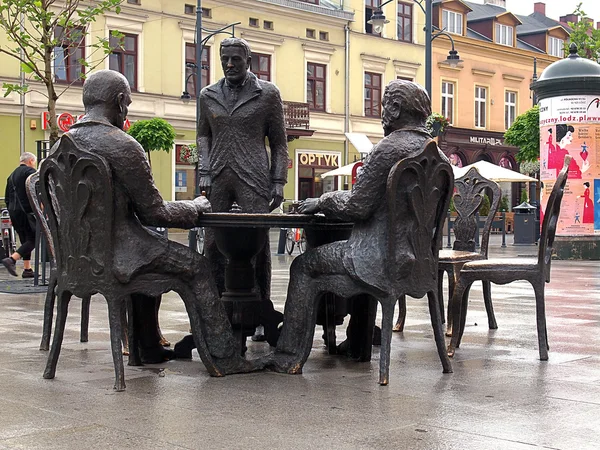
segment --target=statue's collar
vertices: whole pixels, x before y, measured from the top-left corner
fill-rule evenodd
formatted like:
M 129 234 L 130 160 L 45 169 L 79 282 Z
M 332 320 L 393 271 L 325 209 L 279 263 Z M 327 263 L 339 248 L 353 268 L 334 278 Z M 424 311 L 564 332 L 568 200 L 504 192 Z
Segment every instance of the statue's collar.
M 404 131 L 409 131 L 424 134 L 431 138 L 431 136 L 429 130 L 424 126 L 417 126 L 410 124 L 412 125 L 408 125 L 402 126 L 393 131 L 392 133 Z

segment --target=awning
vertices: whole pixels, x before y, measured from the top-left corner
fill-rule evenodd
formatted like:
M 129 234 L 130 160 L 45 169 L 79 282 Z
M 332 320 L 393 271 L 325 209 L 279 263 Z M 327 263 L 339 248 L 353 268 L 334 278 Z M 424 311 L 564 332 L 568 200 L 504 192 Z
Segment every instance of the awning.
M 353 146 L 354 146 L 359 153 L 364 154 L 370 153 L 374 145 L 372 143 L 369 139 L 366 134 L 360 133 L 351 133 L 345 133 L 345 135 Z
M 352 172 L 354 165 L 361 161 L 357 161 L 357 162 L 352 163 L 338 168 L 324 173 L 319 176 L 322 178 L 333 176 L 352 176 Z
M 470 168 L 475 167 L 483 177 L 496 182 L 536 182 L 539 180 L 512 170 L 504 168 L 486 161 L 480 161 L 460 168 L 452 165 L 455 178 L 458 178 L 467 173 Z

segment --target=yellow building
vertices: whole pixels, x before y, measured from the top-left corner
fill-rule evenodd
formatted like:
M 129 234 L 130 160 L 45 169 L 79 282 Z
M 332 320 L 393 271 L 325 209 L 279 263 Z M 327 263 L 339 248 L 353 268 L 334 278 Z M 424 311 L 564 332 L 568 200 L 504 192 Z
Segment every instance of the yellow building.
M 378 35 L 367 21 L 380 0 L 241 0 L 234 3 L 228 0 L 207 0 L 203 2 L 203 27 L 212 30 L 237 22 L 234 35 L 247 39 L 253 50 L 253 70 L 260 78 L 272 81 L 280 88 L 285 105 L 290 153 L 288 184 L 285 189 L 285 198 L 294 199 L 316 196 L 325 191 L 342 188 L 343 179 L 321 178 L 322 173 L 355 160 L 361 157 L 346 139 L 344 132 L 363 132 L 375 143 L 383 136 L 380 120 L 381 97 L 385 84 L 399 77 L 423 83 L 424 77 L 423 12 L 410 0 L 389 3 L 383 8 L 390 21 Z M 178 159 L 181 146 L 195 141 L 195 102 L 184 103 L 180 98 L 185 90 L 195 99 L 195 78 L 186 67 L 186 62 L 194 62 L 195 0 L 126 0 L 120 14 L 108 13 L 91 25 L 89 40 L 96 35 L 108 37 L 111 31 L 117 30 L 125 34 L 125 45 L 98 66 L 122 71 L 129 79 L 134 92 L 129 117 L 131 121 L 163 116 L 177 131 L 176 146 L 170 153 L 160 152 L 152 155 L 152 167 L 159 188 L 166 199 L 191 198 L 194 188 L 194 168 Z M 12 94 L 0 100 L 0 129 L 4 144 L 0 149 L 4 164 L 0 169 L 1 188 L 10 171 L 18 164 L 20 136 L 19 118 L 24 108 L 25 120 L 25 151 L 36 152 L 36 141 L 47 139 L 43 116 L 46 105 L 45 98 L 36 91 L 25 95 L 25 107 L 21 108 L 19 96 Z M 203 85 L 215 82 L 223 76 L 218 57 L 219 42 L 227 35 L 219 34 L 208 40 L 203 63 Z M 80 85 L 74 84 L 58 100 L 57 113 L 75 117 L 83 113 Z M 19 82 L 19 64 L 6 55 L 0 55 L 0 82 Z M 55 63 L 55 76 L 66 86 L 75 72 L 68 63 Z M 91 63 L 94 59 L 83 43 L 83 53 Z M 6 43 L 5 37 L 0 35 L 0 46 Z

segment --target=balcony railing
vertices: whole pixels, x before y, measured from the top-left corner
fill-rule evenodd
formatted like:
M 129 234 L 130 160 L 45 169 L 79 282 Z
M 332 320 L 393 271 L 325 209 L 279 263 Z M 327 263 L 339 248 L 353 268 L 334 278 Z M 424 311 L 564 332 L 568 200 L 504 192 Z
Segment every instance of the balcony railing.
M 295 102 L 287 101 L 283 101 L 284 116 L 286 128 L 303 129 L 309 130 L 310 126 L 310 115 L 308 103 Z

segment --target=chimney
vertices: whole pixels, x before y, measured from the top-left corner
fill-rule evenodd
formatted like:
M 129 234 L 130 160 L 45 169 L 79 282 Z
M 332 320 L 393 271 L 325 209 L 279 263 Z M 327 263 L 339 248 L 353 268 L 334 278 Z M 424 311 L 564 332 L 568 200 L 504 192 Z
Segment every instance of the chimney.
M 506 0 L 484 0 L 484 4 L 487 5 L 492 5 L 501 7 L 505 9 L 506 9 Z
M 568 22 L 577 23 L 578 23 L 579 19 L 579 18 L 577 15 L 573 14 L 567 14 L 569 15 L 561 16 L 559 20 L 559 21 L 564 23 L 567 24 Z
M 544 2 L 537 2 L 535 3 L 534 4 L 534 11 L 535 13 L 539 13 L 545 16 L 546 14 L 546 6 Z

